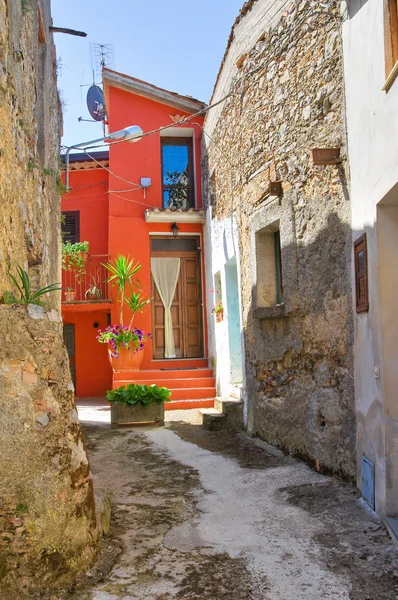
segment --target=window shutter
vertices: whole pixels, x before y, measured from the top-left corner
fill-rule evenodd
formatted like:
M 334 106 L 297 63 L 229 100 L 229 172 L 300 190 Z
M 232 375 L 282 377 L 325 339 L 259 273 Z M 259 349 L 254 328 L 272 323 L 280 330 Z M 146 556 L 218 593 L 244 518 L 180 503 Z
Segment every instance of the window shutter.
M 369 311 L 368 282 L 367 245 L 366 234 L 363 234 L 360 238 L 355 241 L 354 246 L 355 273 L 356 295 L 356 309 L 357 313 Z
M 63 221 L 61 225 L 62 235 L 62 240 L 64 243 L 68 242 L 72 243 L 76 243 L 80 241 L 80 211 L 67 211 L 62 213 L 63 215 Z

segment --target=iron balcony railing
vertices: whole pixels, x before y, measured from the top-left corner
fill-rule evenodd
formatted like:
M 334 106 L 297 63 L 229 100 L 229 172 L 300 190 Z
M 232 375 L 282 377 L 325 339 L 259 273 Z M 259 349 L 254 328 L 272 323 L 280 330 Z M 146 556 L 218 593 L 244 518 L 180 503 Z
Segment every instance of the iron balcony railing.
M 105 301 L 110 302 L 110 290 L 107 281 L 109 274 L 107 270 L 102 264 L 109 262 L 109 255 L 88 255 L 85 265 L 85 273 L 81 275 L 77 275 L 73 270 L 62 270 L 62 303 L 69 303 L 78 302 L 81 303 L 96 303 Z

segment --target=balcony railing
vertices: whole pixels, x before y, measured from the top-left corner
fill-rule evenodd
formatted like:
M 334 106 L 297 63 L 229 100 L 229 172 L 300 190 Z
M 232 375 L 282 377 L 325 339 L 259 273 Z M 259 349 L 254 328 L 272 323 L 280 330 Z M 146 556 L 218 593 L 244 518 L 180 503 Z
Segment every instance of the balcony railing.
M 81 276 L 77 276 L 74 271 L 62 271 L 62 303 L 82 302 L 87 303 L 110 302 L 109 284 L 105 282 L 109 276 L 107 269 L 101 264 L 109 261 L 109 255 L 89 255 L 85 264 L 85 274 Z

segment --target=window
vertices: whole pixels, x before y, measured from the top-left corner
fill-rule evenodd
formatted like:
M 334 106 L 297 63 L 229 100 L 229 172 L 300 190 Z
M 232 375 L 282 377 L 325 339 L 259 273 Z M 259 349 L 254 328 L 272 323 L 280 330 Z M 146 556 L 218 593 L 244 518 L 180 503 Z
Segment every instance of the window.
M 256 303 L 258 308 L 263 308 L 275 306 L 283 303 L 283 289 L 282 272 L 281 249 L 279 225 L 280 224 L 276 223 L 261 230 L 256 233 L 256 275 L 257 279 L 256 286 Z
M 388 90 L 398 71 L 395 67 L 398 62 L 398 0 L 384 0 L 384 7 L 385 51 L 386 73 L 387 81 L 384 89 Z
M 192 140 L 189 138 L 180 139 L 174 138 L 164 138 L 162 141 L 162 176 L 163 198 L 163 207 L 175 209 L 181 208 L 185 210 L 194 206 L 194 196 L 193 159 Z
M 62 240 L 64 243 L 68 242 L 72 243 L 76 243 L 80 241 L 80 211 L 67 211 L 62 213 L 61 229 L 62 235 Z
M 366 234 L 363 234 L 359 239 L 355 241 L 354 246 L 355 274 L 356 296 L 356 309 L 357 313 L 368 311 L 369 307 L 368 290 L 367 247 Z

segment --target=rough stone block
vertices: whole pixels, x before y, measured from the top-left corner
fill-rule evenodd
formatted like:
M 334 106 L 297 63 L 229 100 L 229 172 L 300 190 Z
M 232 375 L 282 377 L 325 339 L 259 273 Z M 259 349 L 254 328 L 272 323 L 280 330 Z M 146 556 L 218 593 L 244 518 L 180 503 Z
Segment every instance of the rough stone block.
M 225 429 L 227 419 L 226 415 L 221 414 L 207 413 L 203 413 L 203 425 L 204 429 L 211 431 L 217 431 Z
M 38 380 L 38 376 L 34 373 L 29 372 L 27 371 L 23 371 L 22 374 L 22 379 L 23 383 L 32 384 L 37 384 Z
M 33 304 L 29 304 L 28 307 L 28 314 L 30 318 L 37 320 L 44 320 L 46 316 L 46 314 L 45 309 L 41 306 Z
M 147 409 L 140 404 L 134 406 L 117 403 L 111 403 L 111 422 L 112 428 L 117 428 L 118 424 L 146 423 L 147 422 L 156 422 L 163 425 L 164 421 L 164 404 L 158 404 L 152 403 Z

